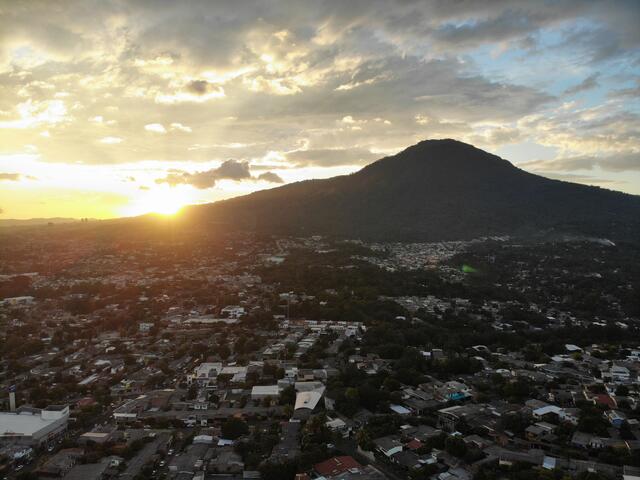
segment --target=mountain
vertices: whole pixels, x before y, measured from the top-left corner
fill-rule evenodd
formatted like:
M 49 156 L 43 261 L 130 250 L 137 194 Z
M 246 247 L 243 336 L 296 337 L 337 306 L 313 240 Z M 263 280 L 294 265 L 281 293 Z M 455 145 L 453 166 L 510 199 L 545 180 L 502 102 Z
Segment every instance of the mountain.
M 640 197 L 588 186 L 549 179 L 523 171 L 504 159 L 458 141 L 447 139 L 423 141 L 395 155 L 381 159 L 353 174 L 320 180 L 303 181 L 212 204 L 192 207 L 184 213 L 187 219 L 225 229 L 249 229 L 264 233 L 298 234 L 307 235 L 317 234 L 374 240 L 427 241 L 465 239 L 491 235 L 514 234 L 526 235 L 545 231 L 603 236 L 623 237 L 640 233 Z

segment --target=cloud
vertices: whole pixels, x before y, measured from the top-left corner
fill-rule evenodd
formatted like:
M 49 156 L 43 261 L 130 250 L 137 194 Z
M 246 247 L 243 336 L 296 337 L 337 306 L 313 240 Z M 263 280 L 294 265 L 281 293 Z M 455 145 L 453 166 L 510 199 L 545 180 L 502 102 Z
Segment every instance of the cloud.
M 0 181 L 13 181 L 17 182 L 23 180 L 23 179 L 32 180 L 36 180 L 36 177 L 29 175 L 25 175 L 18 173 L 0 173 Z
M 491 150 L 506 144 L 511 148 L 552 148 L 562 158 L 583 159 L 572 164 L 577 167 L 607 165 L 607 173 L 634 166 L 614 156 L 640 150 L 637 72 L 640 60 L 640 3 L 632 1 L 594 2 L 530 2 L 518 0 L 460 2 L 374 0 L 367 2 L 275 0 L 271 1 L 217 2 L 214 15 L 207 0 L 193 0 L 186 9 L 180 2 L 122 2 L 87 0 L 80 2 L 36 2 L 37 8 L 22 5 L 4 9 L 0 64 L 0 154 L 22 153 L 37 156 L 39 162 L 65 164 L 70 171 L 83 165 L 127 165 L 127 173 L 117 173 L 118 181 L 133 171 L 128 167 L 158 161 L 176 183 L 213 184 L 225 173 L 202 166 L 232 158 L 251 167 L 242 187 L 227 191 L 234 194 L 262 186 L 253 181 L 260 172 L 287 172 L 287 179 L 303 178 L 309 167 L 354 169 L 426 138 L 456 137 Z M 130 135 L 144 125 L 158 125 L 145 135 Z M 567 97 L 597 87 L 597 95 Z M 172 141 L 158 141 L 158 134 L 165 133 Z
M 248 162 L 237 161 L 233 160 L 227 160 L 218 167 L 210 170 L 191 173 L 183 171 L 174 171 L 162 178 L 156 179 L 156 183 L 160 184 L 165 183 L 174 186 L 182 184 L 190 185 L 198 189 L 206 189 L 214 187 L 218 181 L 227 179 L 235 181 L 252 180 L 250 181 L 261 180 L 274 183 L 283 183 L 283 181 L 277 174 L 270 172 L 265 172 L 257 177 L 253 177 L 250 170 Z
M 592 170 L 597 167 L 604 171 L 618 172 L 631 171 L 640 171 L 640 152 L 621 152 L 619 153 L 603 156 L 579 156 L 560 158 L 549 160 L 533 161 L 520 164 L 520 166 L 537 171 L 563 171 L 568 172 L 578 170 Z
M 123 139 L 119 137 L 109 136 L 101 138 L 99 142 L 103 144 L 112 145 L 119 144 L 123 142 Z
M 167 93 L 159 92 L 155 97 L 155 102 L 161 104 L 200 103 L 204 103 L 216 99 L 220 99 L 225 97 L 225 91 L 223 87 L 203 80 L 190 81 L 171 93 Z
M 209 90 L 211 84 L 205 80 L 193 80 L 187 84 L 187 90 L 198 95 L 202 95 L 206 94 Z
M 151 123 L 153 124 L 149 124 L 145 125 L 144 129 L 149 132 L 162 134 L 166 134 L 167 132 L 166 128 L 161 124 L 159 123 Z
M 565 95 L 571 95 L 583 92 L 598 87 L 599 85 L 598 81 L 597 81 L 600 74 L 597 72 L 590 75 L 578 84 L 568 88 L 564 92 Z
M 609 96 L 613 98 L 629 99 L 633 100 L 637 100 L 640 96 L 640 77 L 636 81 L 636 85 L 633 87 L 621 89 L 617 89 L 610 92 Z
M 587 185 L 602 185 L 609 186 L 613 185 L 618 186 L 625 183 L 624 181 L 614 180 L 583 175 L 566 173 L 566 174 L 554 172 L 536 172 L 538 174 L 548 178 L 570 182 L 575 183 L 579 183 Z
M 269 171 L 258 175 L 257 179 L 259 180 L 268 182 L 273 183 L 284 183 L 284 181 L 280 176 L 273 172 Z
M 373 153 L 365 149 L 355 148 L 348 149 L 338 148 L 332 149 L 320 149 L 300 150 L 286 153 L 286 159 L 294 165 L 298 167 L 313 166 L 329 167 L 341 165 L 365 165 L 379 158 L 382 155 Z
M 21 177 L 21 175 L 17 173 L 0 173 L 0 180 L 9 181 L 19 181 Z
M 171 131 L 172 130 L 180 131 L 186 133 L 191 133 L 192 129 L 189 127 L 180 123 L 176 122 L 170 124 Z
M 68 120 L 66 104 L 61 100 L 49 100 L 39 101 L 29 98 L 28 100 L 17 105 L 16 109 L 19 119 L 4 121 L 0 121 L 0 129 L 24 129 L 37 127 L 43 125 L 54 125 L 62 122 Z

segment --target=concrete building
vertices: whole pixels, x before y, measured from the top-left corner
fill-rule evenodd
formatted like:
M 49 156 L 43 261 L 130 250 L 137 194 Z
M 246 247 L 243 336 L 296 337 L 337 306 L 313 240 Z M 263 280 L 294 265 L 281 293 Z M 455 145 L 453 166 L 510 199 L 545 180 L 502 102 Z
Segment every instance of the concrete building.
M 69 410 L 68 406 L 53 405 L 41 410 L 32 408 L 24 407 L 19 408 L 16 412 L 0 412 L 0 442 L 5 443 L 38 446 L 42 445 L 54 440 L 58 437 L 66 430 L 69 414 Z
M 270 398 L 277 399 L 279 395 L 280 390 L 278 385 L 269 385 L 265 386 L 255 386 L 252 388 L 251 397 L 252 400 L 261 400 L 265 398 Z

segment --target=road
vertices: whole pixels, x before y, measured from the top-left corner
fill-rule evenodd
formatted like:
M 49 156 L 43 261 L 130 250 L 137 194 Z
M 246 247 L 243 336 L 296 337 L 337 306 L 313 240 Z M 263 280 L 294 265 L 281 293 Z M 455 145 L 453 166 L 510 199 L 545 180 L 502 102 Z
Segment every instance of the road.
M 144 412 L 138 417 L 142 419 L 154 417 L 157 418 L 174 418 L 181 419 L 193 416 L 199 419 L 210 419 L 233 416 L 239 414 L 252 415 L 268 415 L 270 411 L 273 414 L 282 414 L 284 406 L 274 406 L 272 407 L 255 407 L 233 408 L 222 408 L 215 410 L 174 410 L 155 412 Z
M 133 479 L 152 458 L 157 452 L 160 445 L 168 440 L 167 434 L 162 434 L 144 446 L 137 455 L 127 462 L 127 469 L 118 477 L 121 479 Z

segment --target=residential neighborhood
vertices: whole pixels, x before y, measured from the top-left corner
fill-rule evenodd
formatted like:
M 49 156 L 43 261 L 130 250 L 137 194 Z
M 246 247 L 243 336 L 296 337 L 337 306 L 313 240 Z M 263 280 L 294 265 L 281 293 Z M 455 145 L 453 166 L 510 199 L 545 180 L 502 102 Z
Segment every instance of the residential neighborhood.
M 186 480 L 225 479 L 402 479 L 462 480 L 504 478 L 592 478 L 633 480 L 640 478 L 640 326 L 637 300 L 629 296 L 628 276 L 615 259 L 620 253 L 597 242 L 576 241 L 523 245 L 506 238 L 409 246 L 341 242 L 319 237 L 262 239 L 238 235 L 215 240 L 204 238 L 186 248 L 187 239 L 87 247 L 68 239 L 40 238 L 41 250 L 16 243 L 3 258 L 1 328 L 0 475 L 10 479 L 51 478 L 92 480 L 160 478 Z M 588 254 L 593 262 L 569 274 L 563 265 Z M 598 290 L 597 275 L 616 280 L 606 292 Z M 586 306 L 591 294 L 601 306 Z M 580 282 L 580 296 L 571 294 Z

